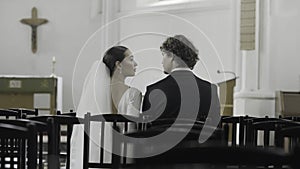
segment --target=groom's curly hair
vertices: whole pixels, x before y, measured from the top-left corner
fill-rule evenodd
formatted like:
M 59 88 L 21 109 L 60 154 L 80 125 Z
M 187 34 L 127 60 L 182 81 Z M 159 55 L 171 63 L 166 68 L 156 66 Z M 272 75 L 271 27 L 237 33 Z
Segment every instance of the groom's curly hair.
M 163 43 L 161 47 L 160 46 L 161 51 L 166 51 L 171 53 L 182 59 L 190 69 L 193 69 L 195 64 L 199 60 L 198 55 L 198 51 L 192 43 L 183 35 L 176 35 L 173 37 L 168 37 Z
M 102 60 L 105 65 L 109 68 L 110 72 L 110 73 L 111 78 L 113 74 L 115 69 L 115 64 L 117 61 L 122 62 L 125 57 L 125 53 L 128 48 L 124 46 L 114 46 L 112 47 L 106 51 L 104 55 L 103 60 Z

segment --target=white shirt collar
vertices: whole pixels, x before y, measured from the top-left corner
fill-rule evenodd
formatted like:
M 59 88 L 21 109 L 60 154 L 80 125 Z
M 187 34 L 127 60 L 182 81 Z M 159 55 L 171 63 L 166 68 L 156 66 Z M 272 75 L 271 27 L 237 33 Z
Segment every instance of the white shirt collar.
M 189 68 L 175 68 L 170 72 L 179 71 L 183 71 L 181 70 L 187 71 L 191 71 L 191 69 Z

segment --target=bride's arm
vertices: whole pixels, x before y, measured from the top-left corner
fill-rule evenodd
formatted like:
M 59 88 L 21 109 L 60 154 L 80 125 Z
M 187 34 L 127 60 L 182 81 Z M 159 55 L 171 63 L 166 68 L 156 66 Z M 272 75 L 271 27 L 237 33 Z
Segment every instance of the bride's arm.
M 126 112 L 125 114 L 128 115 L 136 117 L 139 117 L 140 115 L 140 109 L 141 105 L 142 95 L 140 91 L 137 90 L 135 91 L 130 94 L 129 101 Z M 129 131 L 133 131 L 137 128 L 136 124 L 130 124 L 131 127 L 129 127 Z
M 130 115 L 138 117 L 140 114 L 140 110 L 142 98 L 142 96 L 141 92 L 136 89 L 137 90 L 133 90 L 135 91 L 131 93 L 129 100 L 129 102 L 126 113 L 128 115 Z

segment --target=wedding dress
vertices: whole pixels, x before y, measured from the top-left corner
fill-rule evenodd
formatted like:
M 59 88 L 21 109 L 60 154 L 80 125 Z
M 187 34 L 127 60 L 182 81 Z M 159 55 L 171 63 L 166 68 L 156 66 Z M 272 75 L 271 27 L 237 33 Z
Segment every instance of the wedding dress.
M 112 106 L 110 86 L 110 78 L 109 73 L 105 65 L 100 61 L 96 61 L 91 68 L 88 74 L 85 79 L 82 94 L 78 106 L 77 111 L 77 116 L 84 118 L 84 114 L 88 112 L 92 115 L 113 113 L 112 110 Z M 131 87 L 126 90 L 121 98 L 117 107 L 119 113 L 134 116 L 138 116 L 140 112 L 141 98 L 142 96 L 140 91 L 135 88 Z M 83 169 L 83 135 L 84 130 L 82 124 L 74 126 L 71 141 L 71 169 Z M 90 145 L 90 153 L 89 157 L 91 162 L 99 162 L 100 156 L 100 132 L 101 128 L 100 124 L 91 124 Z M 105 163 L 111 163 L 112 141 L 112 128 L 110 124 L 105 124 L 104 152 L 104 156 L 103 158 Z

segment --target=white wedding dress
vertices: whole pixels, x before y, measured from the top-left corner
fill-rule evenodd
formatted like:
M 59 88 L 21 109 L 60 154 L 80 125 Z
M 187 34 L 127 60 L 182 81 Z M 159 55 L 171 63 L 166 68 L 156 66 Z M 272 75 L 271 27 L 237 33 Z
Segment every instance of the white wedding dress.
M 93 115 L 102 114 L 107 114 L 112 113 L 112 107 L 110 87 L 110 79 L 108 71 L 105 65 L 100 61 L 96 61 L 91 68 L 85 80 L 80 100 L 78 106 L 77 111 L 77 116 L 83 118 L 85 113 L 89 112 Z M 135 116 L 139 116 L 142 96 L 140 90 L 131 87 L 125 91 L 118 105 L 118 112 L 121 112 L 123 114 Z M 70 169 L 83 169 L 83 124 L 74 126 L 71 141 L 71 152 Z M 97 124 L 91 124 L 90 145 L 90 162 L 99 162 L 100 156 L 100 132 L 101 128 L 99 123 Z M 106 124 L 105 128 L 104 149 L 104 159 L 103 157 L 105 163 L 111 163 L 112 141 L 112 129 L 110 124 Z

